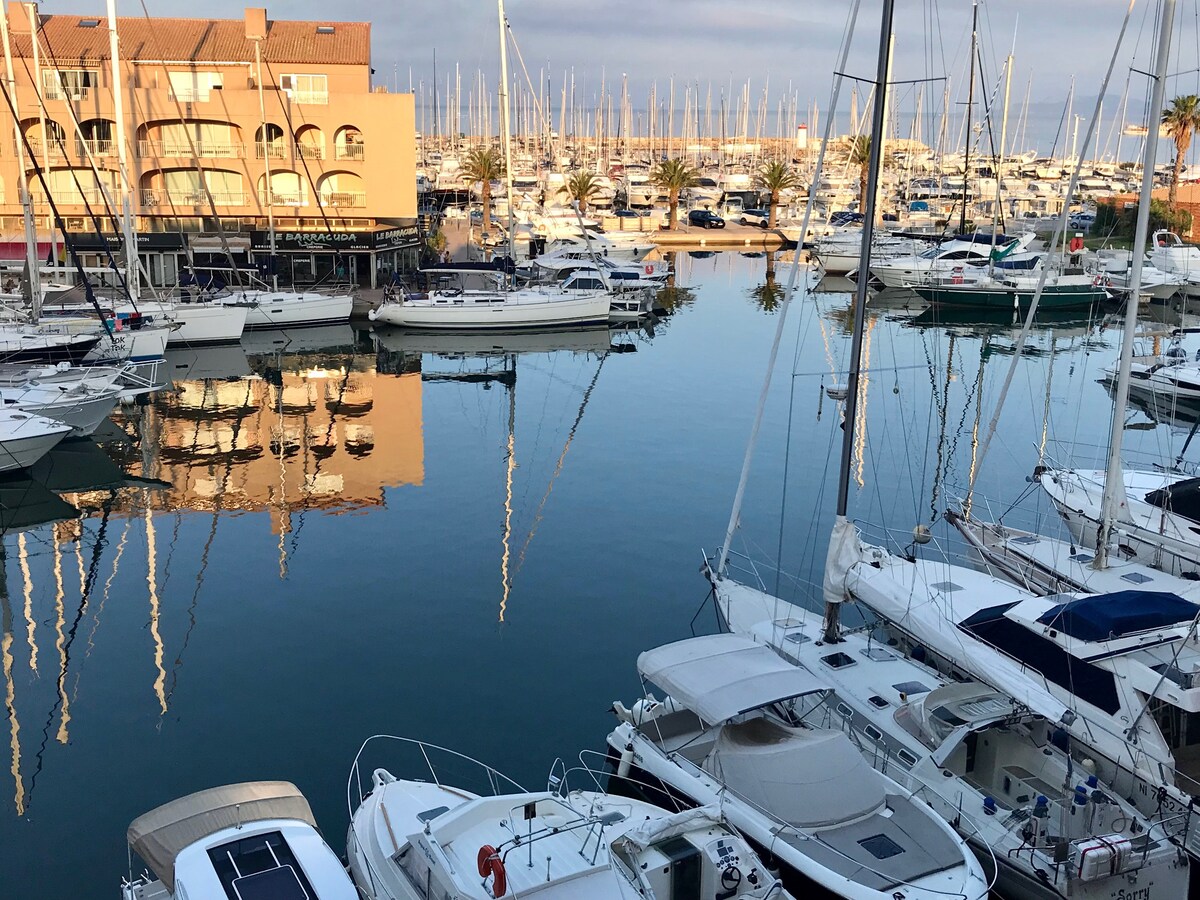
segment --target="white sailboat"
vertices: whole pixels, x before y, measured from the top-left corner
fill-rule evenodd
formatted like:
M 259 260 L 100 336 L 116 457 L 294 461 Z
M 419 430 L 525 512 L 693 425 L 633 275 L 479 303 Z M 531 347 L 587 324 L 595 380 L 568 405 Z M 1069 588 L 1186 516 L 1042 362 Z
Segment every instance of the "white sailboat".
M 70 425 L 28 412 L 16 410 L 0 409 L 0 473 L 28 468 L 33 465 L 72 431 Z
M 70 386 L 55 386 L 34 384 L 15 387 L 0 386 L 0 409 L 21 411 L 38 415 L 69 426 L 72 436 L 90 436 L 115 408 L 120 399 L 122 391 L 120 387 L 112 386 L 94 388 L 85 383 L 78 383 Z

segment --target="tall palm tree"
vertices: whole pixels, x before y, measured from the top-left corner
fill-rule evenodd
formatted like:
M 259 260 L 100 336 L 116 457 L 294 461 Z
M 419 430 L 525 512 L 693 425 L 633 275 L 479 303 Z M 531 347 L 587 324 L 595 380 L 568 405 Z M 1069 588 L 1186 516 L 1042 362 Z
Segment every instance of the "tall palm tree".
M 695 185 L 699 177 L 699 170 L 681 158 L 661 160 L 652 171 L 651 179 L 654 184 L 669 193 L 669 209 L 667 229 L 674 230 L 677 215 L 680 192 Z
M 777 211 L 780 193 L 800 186 L 801 179 L 798 173 L 794 171 L 788 163 L 781 161 L 773 161 L 765 164 L 757 174 L 757 181 L 760 187 L 769 192 L 769 215 L 767 227 L 772 230 L 776 227 Z
M 869 135 L 858 135 L 851 139 L 849 158 L 849 165 L 859 167 L 860 175 L 859 210 L 863 211 L 866 206 L 867 185 L 869 178 L 869 163 L 872 139 Z
M 504 164 L 502 154 L 496 149 L 487 147 L 483 148 L 474 148 L 468 153 L 461 171 L 467 182 L 481 182 L 482 231 L 486 233 L 491 223 L 491 182 L 504 176 Z
M 1162 121 L 1168 133 L 1174 140 L 1176 152 L 1172 177 L 1169 192 L 1169 205 L 1176 207 L 1178 186 L 1185 157 L 1195 131 L 1200 128 L 1200 98 L 1196 95 L 1185 95 L 1173 99 L 1169 108 L 1162 112 Z
M 581 215 L 586 215 L 588 208 L 589 201 L 601 193 L 602 189 L 594 173 L 586 171 L 579 171 L 570 175 L 559 189 L 557 193 L 564 194 L 579 204 L 579 211 Z

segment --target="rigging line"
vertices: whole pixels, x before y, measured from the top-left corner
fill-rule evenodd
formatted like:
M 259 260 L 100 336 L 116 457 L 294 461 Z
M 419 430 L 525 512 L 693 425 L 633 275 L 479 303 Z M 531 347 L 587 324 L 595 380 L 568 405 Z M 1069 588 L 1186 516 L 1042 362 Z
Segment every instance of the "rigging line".
M 1038 305 L 1044 290 L 1049 269 L 1043 267 L 1021 332 L 993 415 L 981 445 L 976 478 L 985 460 L 997 427 L 1002 408 L 1016 371 L 1025 342 L 1033 327 Z M 1136 0 L 1129 0 L 1129 4 L 1105 72 L 1085 137 L 1067 189 L 1066 196 L 1075 196 L 1083 162 L 1089 148 L 1096 121 L 1128 27 Z M 1064 236 L 1070 208 L 1068 203 L 1064 203 L 1055 225 L 1049 247 L 1057 247 L 1060 236 Z
M 553 473 L 536 511 L 533 523 L 524 543 L 519 551 L 517 563 L 512 574 L 512 580 L 519 574 L 525 560 L 527 550 L 542 520 L 544 509 L 556 481 L 563 468 L 566 456 L 571 446 L 604 364 L 609 355 L 606 351 L 601 356 L 595 372 L 584 393 L 580 406 L 558 459 Z
M 835 78 L 822 143 L 817 157 L 813 183 L 810 188 L 798 242 L 783 299 L 779 307 L 779 319 L 766 364 L 766 372 L 730 516 L 715 572 L 716 577 L 720 577 L 726 563 L 734 532 L 737 528 L 755 447 L 763 416 L 788 310 L 795 290 L 800 268 L 801 249 L 807 236 L 817 194 L 816 188 L 824 162 L 824 155 L 829 144 L 836 107 L 842 84 L 842 78 Z M 854 0 L 847 21 L 838 69 L 844 69 L 849 53 L 852 36 L 860 5 L 860 0 Z
M 105 604 L 109 596 L 111 587 L 118 570 L 118 566 L 124 551 L 133 517 L 128 517 L 117 547 L 111 572 L 105 582 L 100 602 L 93 616 L 93 626 L 88 636 L 87 646 L 84 659 L 89 658 L 94 646 L 94 640 Z

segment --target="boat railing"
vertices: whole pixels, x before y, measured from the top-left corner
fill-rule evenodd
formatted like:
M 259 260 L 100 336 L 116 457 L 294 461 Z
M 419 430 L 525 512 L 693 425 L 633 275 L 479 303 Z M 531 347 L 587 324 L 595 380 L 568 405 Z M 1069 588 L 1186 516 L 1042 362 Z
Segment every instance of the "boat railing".
M 992 842 L 988 840 L 973 817 L 963 812 L 961 806 L 951 803 L 949 799 L 925 785 L 921 785 L 912 792 L 914 796 L 923 802 L 960 834 L 968 840 L 974 838 L 976 843 L 986 849 L 991 865 L 984 868 L 992 872 L 991 879 L 988 884 L 989 895 L 995 885 L 999 870 Z
M 563 761 L 557 759 L 548 779 L 547 789 L 565 796 L 576 790 L 588 790 L 603 794 L 616 793 L 613 789 L 613 775 L 617 776 L 620 786 L 625 789 L 633 788 L 645 798 L 670 812 L 679 812 L 693 806 L 659 784 L 654 783 L 628 775 L 616 775 L 616 761 L 609 754 L 585 749 L 578 754 L 579 764 L 568 769 Z M 576 780 L 576 784 L 571 784 L 572 775 Z M 580 781 L 587 787 L 579 787 Z
M 389 763 L 395 765 L 395 772 L 426 772 L 429 779 L 436 785 L 479 794 L 527 793 L 526 789 L 512 779 L 487 764 L 459 752 L 433 744 L 400 736 L 378 734 L 367 738 L 360 747 L 351 766 L 347 784 L 348 811 L 352 819 L 355 811 L 370 793 L 370 782 L 376 767 L 365 768 L 367 787 L 364 791 L 364 755 L 370 745 L 386 743 L 390 745 Z

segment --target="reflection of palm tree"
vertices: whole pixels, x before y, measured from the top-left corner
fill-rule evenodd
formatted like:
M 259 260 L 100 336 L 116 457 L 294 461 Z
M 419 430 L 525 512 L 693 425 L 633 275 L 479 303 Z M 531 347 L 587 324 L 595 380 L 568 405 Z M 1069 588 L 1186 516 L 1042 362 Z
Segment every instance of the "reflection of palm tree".
M 595 174 L 587 171 L 579 171 L 570 175 L 562 186 L 558 189 L 558 193 L 565 194 L 572 200 L 577 201 L 581 215 L 587 215 L 589 201 L 600 194 L 602 189 Z
M 767 228 L 775 229 L 780 192 L 798 187 L 801 182 L 800 176 L 786 163 L 782 161 L 773 161 L 765 164 L 757 174 L 757 181 L 760 186 L 769 193 L 768 209 L 769 213 Z M 768 255 L 768 267 L 772 266 Z
M 777 309 L 783 297 L 784 289 L 776 281 L 774 253 L 768 252 L 766 256 L 766 263 L 765 282 L 750 289 L 750 298 L 755 305 L 765 312 L 772 313 Z
M 1200 98 L 1196 95 L 1188 95 L 1174 98 L 1169 108 L 1163 111 L 1162 120 L 1167 132 L 1174 140 L 1176 152 L 1168 200 L 1173 209 L 1176 205 L 1178 185 L 1185 157 L 1194 133 L 1200 126 Z
M 482 231 L 486 233 L 491 223 L 491 182 L 504 176 L 504 161 L 498 150 L 491 148 L 474 148 L 468 153 L 462 171 L 466 179 L 471 182 L 477 181 L 481 182 Z
M 676 280 L 676 252 L 664 253 L 664 259 L 668 265 L 668 274 L 663 287 L 659 290 L 656 300 L 657 307 L 663 310 L 668 314 L 673 313 L 683 307 L 691 304 L 695 299 L 695 294 L 691 289 L 678 286 Z
M 681 158 L 661 160 L 652 172 L 651 179 L 654 184 L 668 192 L 669 206 L 667 229 L 674 229 L 677 217 L 680 192 L 695 185 L 699 177 L 699 170 Z

